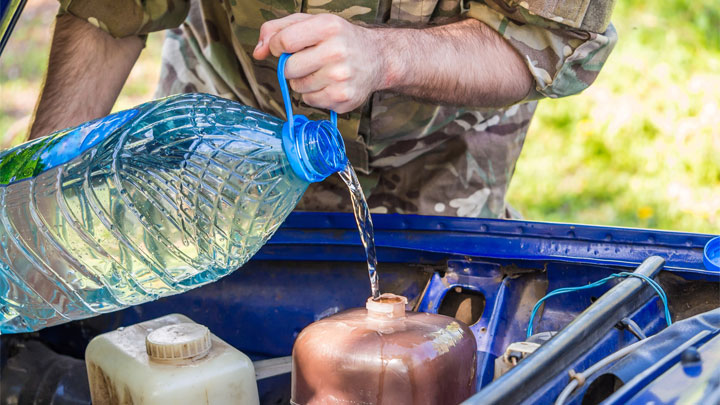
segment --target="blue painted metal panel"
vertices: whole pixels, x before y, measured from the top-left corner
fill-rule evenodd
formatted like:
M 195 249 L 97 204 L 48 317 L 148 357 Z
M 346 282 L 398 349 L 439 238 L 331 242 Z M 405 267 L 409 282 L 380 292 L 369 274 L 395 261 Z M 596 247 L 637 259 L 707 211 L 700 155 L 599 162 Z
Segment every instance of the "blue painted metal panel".
M 666 268 L 686 272 L 704 274 L 718 274 L 705 269 L 702 259 L 704 245 L 714 236 L 690 233 L 637 229 L 505 220 L 417 216 L 411 215 L 376 215 L 373 218 L 380 261 L 392 261 L 396 250 L 421 251 L 424 255 L 419 259 L 431 261 L 446 255 L 512 259 L 550 260 L 629 267 L 635 266 L 651 255 L 657 255 L 666 259 Z M 362 249 L 339 249 L 358 245 L 359 240 L 352 215 L 338 213 L 292 213 L 276 234 L 258 254 L 258 259 L 284 259 L 290 256 L 294 259 L 315 260 L 326 255 L 360 261 L 364 260 Z
M 649 384 L 641 389 L 639 393 L 627 401 L 627 405 L 638 405 L 651 403 L 664 404 L 709 404 L 716 401 L 710 401 L 711 397 L 719 398 L 720 387 L 718 377 L 720 373 L 720 336 L 716 335 L 713 339 L 699 347 L 700 362 L 688 364 L 677 363 L 670 369 L 655 379 Z M 618 401 L 626 399 L 618 396 Z
M 423 297 L 418 306 L 418 311 L 423 312 L 437 313 L 445 295 L 455 287 L 459 287 L 482 294 L 485 299 L 485 305 L 483 313 L 478 321 L 470 327 L 476 338 L 478 351 L 478 389 L 492 381 L 495 358 L 502 354 L 501 339 L 494 339 L 502 334 L 498 334 L 502 324 L 503 333 L 508 320 L 505 314 L 508 284 L 503 281 L 503 274 L 498 264 L 483 262 L 466 262 L 450 261 L 445 275 L 441 277 L 438 273 L 434 274 Z
M 649 338 L 638 348 L 617 363 L 607 368 L 604 372 L 613 374 L 626 384 L 603 403 L 616 405 L 625 404 L 643 404 L 652 399 L 658 404 L 672 404 L 682 398 L 681 403 L 706 403 L 697 399 L 716 370 L 720 370 L 720 308 L 677 323 L 658 334 Z M 688 349 L 698 348 L 700 362 L 687 364 L 680 363 L 681 355 Z
M 296 336 L 307 325 L 317 320 L 343 310 L 363 305 L 370 294 L 366 265 L 360 263 L 324 262 L 299 264 L 295 262 L 262 262 L 253 260 L 237 271 L 213 283 L 187 292 L 116 312 L 47 329 L 39 332 L 65 354 L 82 357 L 85 345 L 96 334 L 173 313 L 181 313 L 207 326 L 222 339 L 256 359 L 289 355 Z M 430 274 L 410 268 L 396 266 L 386 269 L 380 285 L 403 294 L 413 301 L 422 291 Z M 67 339 L 73 334 L 78 335 L 73 339 Z

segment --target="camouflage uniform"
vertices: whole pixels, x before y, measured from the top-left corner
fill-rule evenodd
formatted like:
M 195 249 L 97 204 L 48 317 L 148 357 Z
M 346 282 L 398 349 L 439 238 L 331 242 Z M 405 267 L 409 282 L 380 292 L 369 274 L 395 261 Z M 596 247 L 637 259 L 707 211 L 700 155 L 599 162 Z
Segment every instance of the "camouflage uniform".
M 535 80 L 535 87 L 522 103 L 499 109 L 483 109 L 440 106 L 385 92 L 375 93 L 362 108 L 340 117 L 339 126 L 345 140 L 349 157 L 359 175 L 373 212 L 408 213 L 477 217 L 510 217 L 511 211 L 505 201 L 505 194 L 539 98 L 568 96 L 582 91 L 594 80 L 617 40 L 616 31 L 608 22 L 613 0 L 488 0 L 482 1 L 438 0 L 211 0 L 191 3 L 181 0 L 61 0 L 61 10 L 85 19 L 116 37 L 138 35 L 169 28 L 163 50 L 163 64 L 158 96 L 187 92 L 205 92 L 236 100 L 282 117 L 284 113 L 276 77 L 276 58 L 258 62 L 251 57 L 263 22 L 295 13 L 334 13 L 358 24 L 385 24 L 389 26 L 417 26 L 447 23 L 461 16 L 478 19 L 499 32 L 524 59 Z M 349 211 L 349 196 L 336 175 L 312 187 L 300 204 L 299 209 Z M 305 105 L 295 98 L 295 111 L 315 119 L 328 116 L 326 112 Z

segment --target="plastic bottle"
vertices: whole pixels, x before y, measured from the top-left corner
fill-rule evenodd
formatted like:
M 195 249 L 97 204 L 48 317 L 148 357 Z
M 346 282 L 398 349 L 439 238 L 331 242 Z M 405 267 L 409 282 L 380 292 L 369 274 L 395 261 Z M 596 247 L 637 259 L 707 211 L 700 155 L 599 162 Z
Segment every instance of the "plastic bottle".
M 92 403 L 96 405 L 128 404 L 145 405 L 193 404 L 222 405 L 255 405 L 259 403 L 258 392 L 253 364 L 246 355 L 215 336 L 205 327 L 180 314 L 173 314 L 122 328 L 96 337 L 88 345 L 85 356 Z
M 311 121 L 296 115 L 292 128 L 284 121 L 238 103 L 205 94 L 184 94 L 152 102 L 15 147 L 0 154 L 0 333 L 24 332 L 133 305 L 180 292 L 211 282 L 241 266 L 264 244 L 292 210 L 311 181 L 319 181 L 346 166 L 347 160 L 339 132 L 327 121 Z
M 366 308 L 350 309 L 311 324 L 299 334 L 293 347 L 291 401 L 298 405 L 327 404 L 411 404 L 456 405 L 475 393 L 476 368 L 476 341 L 470 329 L 463 323 L 447 316 L 426 313 L 406 312 L 407 298 L 384 293 L 377 299 L 367 299 Z

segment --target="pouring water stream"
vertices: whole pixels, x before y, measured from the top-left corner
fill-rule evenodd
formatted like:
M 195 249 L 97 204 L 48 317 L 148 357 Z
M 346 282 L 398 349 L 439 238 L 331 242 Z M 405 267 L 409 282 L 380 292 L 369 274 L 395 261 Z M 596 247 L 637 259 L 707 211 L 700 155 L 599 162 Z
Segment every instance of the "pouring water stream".
M 373 299 L 377 299 L 380 295 L 379 288 L 379 281 L 376 269 L 377 265 L 376 249 L 374 239 L 374 232 L 372 220 L 366 200 L 355 172 L 349 163 L 344 170 L 337 172 L 347 186 L 350 193 L 353 209 L 360 237 L 366 253 L 371 290 Z
M 352 165 L 348 162 L 344 169 L 338 172 L 338 174 L 347 186 L 350 193 L 353 210 L 361 240 L 366 253 L 372 298 L 376 299 L 380 296 L 378 275 L 376 271 L 377 261 L 374 239 L 374 231 L 371 217 L 367 203 L 360 184 Z M 284 103 L 288 122 L 288 126 L 292 131 L 294 119 L 291 101 L 284 70 L 287 59 L 292 55 L 285 53 L 279 58 L 277 74 Z M 331 110 L 330 114 L 331 122 L 337 136 L 340 136 L 337 126 L 337 113 Z

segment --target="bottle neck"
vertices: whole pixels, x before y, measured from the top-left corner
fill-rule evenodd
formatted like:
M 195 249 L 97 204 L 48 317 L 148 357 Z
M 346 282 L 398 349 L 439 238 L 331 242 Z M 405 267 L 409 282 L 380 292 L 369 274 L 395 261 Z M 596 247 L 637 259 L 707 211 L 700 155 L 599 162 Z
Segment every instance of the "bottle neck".
M 299 177 L 309 182 L 320 182 L 333 173 L 343 170 L 348 163 L 342 138 L 338 130 L 328 121 L 310 121 L 305 116 L 295 115 L 294 120 L 294 126 L 291 130 L 287 121 L 283 127 L 283 147 L 293 170 Z

